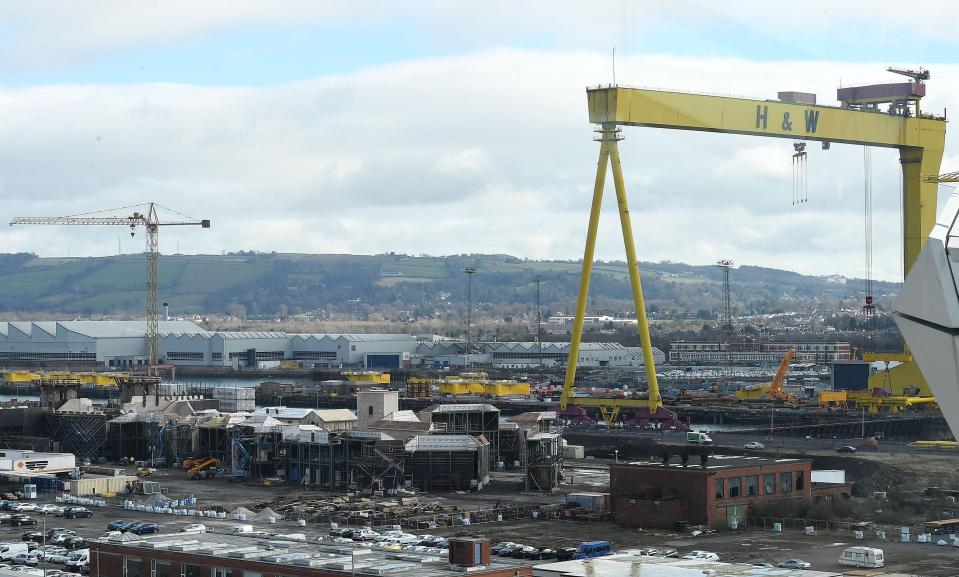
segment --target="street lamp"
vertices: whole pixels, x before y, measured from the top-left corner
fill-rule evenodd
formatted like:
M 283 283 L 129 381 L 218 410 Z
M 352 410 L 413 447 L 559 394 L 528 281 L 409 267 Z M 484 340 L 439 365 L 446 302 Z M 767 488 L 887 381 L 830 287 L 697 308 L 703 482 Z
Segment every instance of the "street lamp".
M 471 327 L 472 297 L 473 276 L 478 270 L 474 267 L 466 267 L 464 270 L 468 277 L 468 301 L 467 316 L 466 339 L 465 369 L 469 371 L 470 355 Z
M 617 463 L 619 462 L 618 455 L 618 449 L 614 449 L 615 462 Z

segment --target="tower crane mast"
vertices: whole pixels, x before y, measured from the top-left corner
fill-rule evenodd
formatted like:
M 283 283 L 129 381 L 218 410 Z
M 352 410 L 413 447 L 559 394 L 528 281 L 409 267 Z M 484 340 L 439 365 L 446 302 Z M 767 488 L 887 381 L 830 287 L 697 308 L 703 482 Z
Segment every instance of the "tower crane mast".
M 158 307 L 158 283 L 157 279 L 158 263 L 158 231 L 160 226 L 199 226 L 210 229 L 210 219 L 192 219 L 185 221 L 171 221 L 161 222 L 158 217 L 155 202 L 147 203 L 145 213 L 136 211 L 129 217 L 101 217 L 85 215 L 54 217 L 15 217 L 10 221 L 10 225 L 81 225 L 108 226 L 129 226 L 131 237 L 135 235 L 136 228 L 142 225 L 146 230 L 146 282 L 147 292 L 145 308 L 147 331 L 147 354 L 149 368 L 157 365 L 159 320 Z

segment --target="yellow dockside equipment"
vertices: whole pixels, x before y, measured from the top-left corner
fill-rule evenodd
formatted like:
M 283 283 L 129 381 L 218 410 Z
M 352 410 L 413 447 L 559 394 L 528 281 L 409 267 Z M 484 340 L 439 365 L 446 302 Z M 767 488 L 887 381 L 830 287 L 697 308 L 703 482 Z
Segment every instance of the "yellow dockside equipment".
M 825 148 L 832 143 L 885 147 L 899 150 L 903 181 L 903 270 L 908 274 L 936 220 L 937 181 L 927 178 L 939 174 L 944 148 L 946 123 L 944 118 L 936 118 L 919 112 L 919 100 L 926 90 L 919 77 L 914 76 L 915 94 L 904 100 L 915 105 L 915 113 L 892 114 L 879 111 L 876 104 L 889 102 L 891 110 L 903 102 L 888 100 L 859 100 L 840 89 L 840 107 L 782 101 L 728 97 L 659 90 L 629 88 L 613 85 L 587 89 L 589 120 L 595 126 L 600 148 L 583 260 L 578 298 L 568 355 L 568 363 L 560 405 L 563 410 L 572 405 L 598 407 L 608 422 L 614 420 L 622 407 L 645 407 L 654 413 L 662 404 L 654 364 L 618 145 L 622 126 L 638 126 L 781 138 L 797 141 L 820 141 Z M 573 391 L 607 167 L 612 166 L 613 176 L 648 387 L 648 398 L 619 400 L 576 397 Z M 905 389 L 923 378 L 911 360 L 890 370 L 882 377 Z

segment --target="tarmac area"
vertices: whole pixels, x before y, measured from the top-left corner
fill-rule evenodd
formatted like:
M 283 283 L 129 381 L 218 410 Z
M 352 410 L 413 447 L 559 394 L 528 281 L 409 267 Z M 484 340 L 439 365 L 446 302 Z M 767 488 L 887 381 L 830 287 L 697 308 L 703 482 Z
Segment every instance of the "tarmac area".
M 724 562 L 767 563 L 775 564 L 793 557 L 810 562 L 814 570 L 838 572 L 842 570 L 837 561 L 842 550 L 853 545 L 875 546 L 885 550 L 887 566 L 881 569 L 846 573 L 861 575 L 882 575 L 894 573 L 936 576 L 959 575 L 959 547 L 872 540 L 855 541 L 849 533 L 809 536 L 797 531 L 777 532 L 758 530 L 725 531 L 695 538 L 669 531 L 626 528 L 607 522 L 581 522 L 526 519 L 468 526 L 442 527 L 428 532 L 445 536 L 485 536 L 493 542 L 511 541 L 539 547 L 566 547 L 590 540 L 608 539 L 616 550 L 650 547 L 672 547 L 683 553 L 696 549 L 716 552 Z M 251 509 L 282 496 L 320 497 L 326 494 L 283 485 L 266 487 L 258 484 L 231 483 L 224 479 L 188 481 L 181 471 L 165 470 L 149 478 L 160 482 L 176 498 L 195 496 L 200 506 L 220 505 L 229 510 L 243 506 Z M 13 527 L 0 523 L 0 541 L 19 541 L 26 531 L 66 527 L 87 538 L 96 538 L 104 532 L 106 524 L 115 519 L 152 521 L 158 524 L 162 534 L 172 533 L 187 524 L 200 522 L 214 532 L 227 531 L 239 523 L 232 519 L 214 519 L 165 515 L 126 510 L 118 507 L 92 508 L 93 518 L 69 519 L 37 515 L 37 526 Z M 484 509 L 496 503 L 555 503 L 564 501 L 563 495 L 540 495 L 515 491 L 516 474 L 498 473 L 503 483 L 494 482 L 484 492 L 471 494 L 449 493 L 420 495 L 425 498 L 467 509 Z M 298 526 L 294 518 L 271 524 L 248 521 L 255 529 L 275 533 L 306 533 L 310 539 L 329 533 L 327 524 Z M 44 494 L 36 503 L 52 502 L 52 498 Z M 898 532 L 886 531 L 890 537 L 898 537 Z

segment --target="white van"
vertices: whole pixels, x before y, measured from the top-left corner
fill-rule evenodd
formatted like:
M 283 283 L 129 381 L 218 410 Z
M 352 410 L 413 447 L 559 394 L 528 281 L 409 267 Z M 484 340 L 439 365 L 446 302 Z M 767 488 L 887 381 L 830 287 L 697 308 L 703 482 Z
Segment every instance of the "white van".
M 5 543 L 0 544 L 0 560 L 5 561 L 9 561 L 13 559 L 18 555 L 22 553 L 29 553 L 29 547 L 28 543 L 24 542 L 19 543 L 15 542 Z
M 73 552 L 67 557 L 66 567 L 80 573 L 81 568 L 89 563 L 89 549 L 80 549 Z
M 845 548 L 839 559 L 839 564 L 868 568 L 879 568 L 884 566 L 884 553 L 882 549 L 859 546 Z

